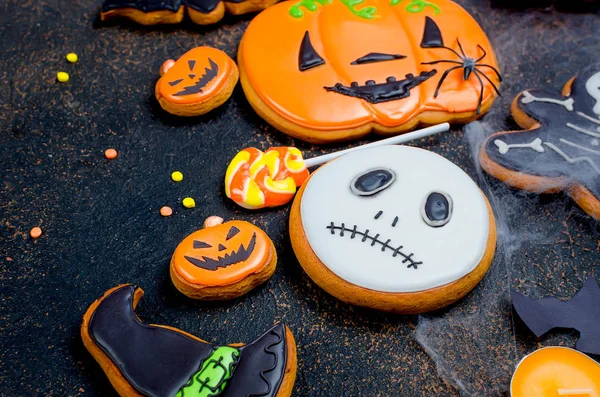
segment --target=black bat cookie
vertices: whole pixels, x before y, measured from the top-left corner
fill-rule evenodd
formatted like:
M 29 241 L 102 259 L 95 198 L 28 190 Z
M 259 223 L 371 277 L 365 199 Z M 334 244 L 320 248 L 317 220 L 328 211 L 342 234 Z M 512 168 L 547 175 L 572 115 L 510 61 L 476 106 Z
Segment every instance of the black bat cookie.
M 564 191 L 570 194 L 587 213 L 600 221 L 600 66 L 583 71 L 565 85 L 562 94 L 547 90 L 525 90 L 516 97 L 511 108 L 512 114 L 518 124 L 527 130 L 500 132 L 491 136 L 485 141 L 480 154 L 480 160 L 483 168 L 490 174 L 510 185 L 526 190 L 541 193 Z
M 262 10 L 273 4 L 279 0 L 104 0 L 102 6 L 101 19 L 105 20 L 115 17 L 126 17 L 144 25 L 181 23 L 186 12 L 192 21 L 200 25 L 215 23 L 222 19 L 226 11 L 235 15 Z
M 514 308 L 526 325 L 539 337 L 554 328 L 567 328 L 579 331 L 580 337 L 576 344 L 576 348 L 584 353 L 595 354 L 600 354 L 600 289 L 595 279 L 591 276 L 586 282 L 583 287 L 574 297 L 567 301 L 562 301 L 549 297 L 537 300 L 526 297 L 514 290 L 511 291 Z

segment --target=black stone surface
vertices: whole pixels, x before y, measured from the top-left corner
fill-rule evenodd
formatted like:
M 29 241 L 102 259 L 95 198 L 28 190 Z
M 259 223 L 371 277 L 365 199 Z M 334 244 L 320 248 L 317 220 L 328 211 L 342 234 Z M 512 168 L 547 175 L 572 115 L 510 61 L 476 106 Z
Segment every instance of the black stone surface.
M 293 254 L 287 233 L 289 207 L 252 213 L 235 206 L 223 194 L 223 176 L 229 160 L 245 146 L 297 145 L 308 157 L 348 146 L 313 147 L 277 132 L 254 113 L 238 85 L 227 104 L 203 117 L 182 120 L 162 112 L 153 95 L 159 68 L 165 59 L 176 58 L 194 46 L 209 45 L 224 49 L 232 58 L 251 16 L 227 17 L 219 26 L 199 27 L 187 22 L 178 26 L 145 28 L 131 23 L 99 23 L 100 0 L 0 1 L 0 283 L 0 395 L 107 396 L 116 395 L 103 372 L 83 346 L 79 334 L 80 319 L 88 306 L 108 289 L 120 283 L 135 282 L 147 292 L 137 311 L 144 322 L 169 325 L 188 331 L 212 343 L 250 342 L 279 320 L 285 322 L 297 337 L 299 364 L 294 396 L 411 396 L 504 395 L 514 366 L 522 355 L 542 345 L 561 344 L 574 347 L 576 334 L 556 331 L 538 341 L 513 314 L 507 299 L 509 285 L 535 299 L 551 294 L 563 299 L 575 295 L 589 275 L 599 277 L 600 242 L 597 224 L 563 195 L 539 197 L 508 188 L 491 178 L 480 175 L 472 159 L 471 148 L 459 125 L 450 133 L 414 143 L 454 160 L 483 186 L 498 214 L 500 246 L 492 271 L 470 295 L 450 308 L 424 317 L 383 314 L 346 305 L 327 295 L 304 274 Z M 487 133 L 507 126 L 509 103 L 524 88 L 560 88 L 577 70 L 598 56 L 599 15 L 560 12 L 551 9 L 523 10 L 504 8 L 501 1 L 460 0 L 484 28 L 495 45 L 505 80 L 502 96 L 484 119 Z M 274 241 L 280 258 L 274 277 L 245 297 L 222 303 L 200 303 L 184 297 L 172 286 L 168 271 L 169 258 L 179 241 L 201 226 L 207 215 L 250 221 L 265 229 Z M 108 162 L 102 154 L 109 146 L 119 150 L 119 158 Z M 198 202 L 195 209 L 184 209 L 179 202 L 188 195 Z M 27 232 L 36 225 L 44 230 L 43 237 L 32 241 Z M 165 204 L 175 209 L 172 218 L 162 218 L 157 212 Z M 54 80 L 60 70 L 70 73 L 71 81 L 61 85 Z M 184 181 L 175 185 L 169 175 L 174 169 L 184 172 Z M 63 57 L 72 50 L 80 56 L 78 64 L 68 64 Z M 415 329 L 419 337 L 440 366 L 415 339 Z

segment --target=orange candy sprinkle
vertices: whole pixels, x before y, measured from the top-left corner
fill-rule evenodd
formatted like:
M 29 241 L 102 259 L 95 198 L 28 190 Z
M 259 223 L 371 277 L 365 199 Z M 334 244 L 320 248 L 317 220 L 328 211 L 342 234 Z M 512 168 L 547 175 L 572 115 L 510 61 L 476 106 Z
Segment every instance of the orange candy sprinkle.
M 42 229 L 39 227 L 35 227 L 30 230 L 30 236 L 34 239 L 35 239 L 39 238 L 42 234 Z
M 105 157 L 108 159 L 114 159 L 118 156 L 118 152 L 114 149 L 110 148 L 105 151 Z
M 168 217 L 172 215 L 173 211 L 170 207 L 166 206 L 163 206 L 160 210 L 160 214 L 164 217 Z

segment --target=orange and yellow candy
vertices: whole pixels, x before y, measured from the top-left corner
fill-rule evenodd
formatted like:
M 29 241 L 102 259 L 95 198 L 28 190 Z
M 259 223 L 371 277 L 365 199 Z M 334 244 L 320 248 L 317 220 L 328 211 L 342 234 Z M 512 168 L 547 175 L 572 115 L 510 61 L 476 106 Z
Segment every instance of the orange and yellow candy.
M 225 182 L 226 195 L 242 207 L 249 209 L 254 209 L 284 205 L 293 199 L 298 187 L 308 178 L 309 173 L 299 149 L 292 147 L 273 147 L 264 152 L 255 148 L 247 148 L 239 152 L 233 159 L 229 165 L 226 173 Z

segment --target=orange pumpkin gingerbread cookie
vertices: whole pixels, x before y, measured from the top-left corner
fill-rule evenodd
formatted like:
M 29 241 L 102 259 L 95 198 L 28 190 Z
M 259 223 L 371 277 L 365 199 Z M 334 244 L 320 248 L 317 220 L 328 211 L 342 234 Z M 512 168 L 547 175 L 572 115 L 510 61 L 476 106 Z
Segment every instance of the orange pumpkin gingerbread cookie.
M 224 103 L 231 95 L 239 77 L 238 69 L 234 61 L 223 51 L 209 47 L 197 47 L 186 53 L 178 61 L 168 60 L 164 62 L 160 70 L 161 76 L 155 87 L 155 96 L 163 109 L 172 114 L 182 116 L 196 116 L 204 114 Z
M 196 231 L 185 238 L 177 247 L 171 260 L 170 269 L 171 278 L 177 289 L 188 297 L 205 300 L 221 300 L 234 298 L 242 295 L 266 281 L 275 271 L 277 259 L 277 253 L 271 240 L 261 229 L 245 221 L 231 221 L 224 223 L 222 218 L 216 217 L 209 217 L 205 222 L 204 229 Z
M 218 0 L 104 0 L 102 5 L 101 20 L 106 20 L 116 18 L 128 18 L 142 25 L 167 24 L 176 24 L 182 22 L 186 13 L 194 23 L 202 25 L 216 23 L 224 17 L 226 11 L 231 14 L 236 15 L 263 10 L 279 0 L 230 0 L 226 1 Z
M 302 0 L 282 2 L 265 10 L 252 20 L 242 39 L 238 54 L 241 82 L 247 98 L 257 113 L 276 128 L 290 135 L 310 142 L 319 143 L 357 139 L 373 131 L 387 135 L 397 134 L 411 129 L 420 124 L 435 124 L 443 122 L 466 122 L 476 119 L 488 111 L 497 95 L 501 78 L 493 49 L 481 28 L 465 10 L 450 0 L 368 0 L 364 2 L 349 0 Z

